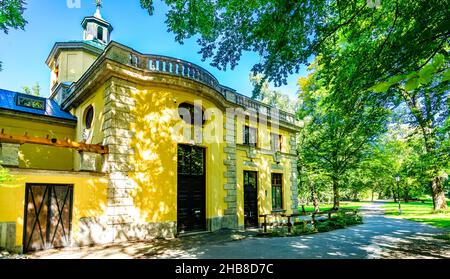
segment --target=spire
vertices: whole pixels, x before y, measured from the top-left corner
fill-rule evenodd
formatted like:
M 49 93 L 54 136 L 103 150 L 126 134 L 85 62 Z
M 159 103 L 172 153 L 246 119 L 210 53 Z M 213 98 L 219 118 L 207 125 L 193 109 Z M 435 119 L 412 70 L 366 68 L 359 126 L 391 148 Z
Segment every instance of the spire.
M 84 30 L 84 34 L 83 36 L 84 40 L 89 41 L 97 41 L 104 44 L 108 44 L 110 41 L 110 35 L 113 30 L 113 28 L 110 23 L 103 19 L 101 12 L 102 4 L 103 0 L 95 0 L 96 7 L 96 11 L 94 16 L 89 16 L 84 18 L 82 22 L 82 26 Z
M 102 0 L 96 0 L 96 11 L 94 15 L 94 17 L 101 19 L 102 19 L 102 16 L 100 10 L 102 7 Z

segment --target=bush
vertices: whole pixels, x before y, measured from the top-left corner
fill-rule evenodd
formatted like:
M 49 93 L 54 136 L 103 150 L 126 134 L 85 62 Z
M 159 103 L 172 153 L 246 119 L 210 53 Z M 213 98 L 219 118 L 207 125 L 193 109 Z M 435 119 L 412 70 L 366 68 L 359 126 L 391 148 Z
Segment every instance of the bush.
M 363 222 L 362 216 L 361 216 L 357 214 L 353 215 L 347 216 L 345 218 L 345 222 L 347 226 L 355 225 L 360 224 L 364 223 Z
M 269 235 L 269 236 L 276 237 L 280 237 L 287 236 L 288 232 L 286 227 L 276 227 L 274 228 L 273 228 Z
M 292 234 L 294 235 L 298 235 L 311 234 L 316 232 L 316 231 L 313 225 L 304 221 L 303 223 L 297 224 L 293 226 L 292 230 Z
M 357 214 L 346 215 L 345 212 L 338 212 L 338 214 L 334 217 L 329 220 L 316 221 L 315 225 L 313 225 L 309 222 L 305 221 L 295 222 L 292 228 L 291 233 L 288 233 L 288 229 L 286 226 L 280 227 L 275 227 L 268 233 L 260 233 L 259 236 L 270 237 L 275 237 L 296 236 L 300 235 L 311 234 L 319 232 L 326 232 L 338 229 L 346 228 L 348 226 L 364 223 L 361 215 Z
M 362 218 L 361 216 L 357 214 L 353 215 L 347 215 L 344 213 L 340 213 L 335 217 L 334 217 L 330 220 L 320 221 L 316 223 L 316 228 L 318 232 L 325 232 L 338 229 L 342 229 L 348 226 L 354 225 L 363 223 L 362 222 Z
M 332 231 L 333 229 L 332 225 L 330 223 L 332 222 L 327 220 L 328 221 L 324 221 L 318 222 L 316 224 L 316 228 L 318 232 L 325 232 Z

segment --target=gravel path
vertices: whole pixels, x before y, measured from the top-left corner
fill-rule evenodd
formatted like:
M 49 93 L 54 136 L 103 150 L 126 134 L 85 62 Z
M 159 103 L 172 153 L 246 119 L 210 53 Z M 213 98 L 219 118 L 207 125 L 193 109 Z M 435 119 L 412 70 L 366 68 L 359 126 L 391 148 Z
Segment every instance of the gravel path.
M 45 251 L 36 254 L 32 257 L 47 258 L 195 258 L 218 259 L 320 259 L 339 258 L 343 259 L 388 258 L 450 258 L 450 245 L 444 241 L 432 237 L 433 235 L 444 232 L 443 230 L 424 224 L 406 220 L 385 217 L 381 208 L 381 203 L 374 203 L 363 208 L 364 224 L 330 232 L 304 236 L 277 238 L 260 238 L 250 237 L 243 240 L 231 241 L 235 236 L 231 234 L 224 236 L 218 235 L 219 239 L 214 239 L 214 234 L 207 234 L 203 236 L 190 237 L 154 243 L 145 243 L 141 242 L 116 245 L 69 249 L 58 251 Z M 226 241 L 220 241 L 221 237 Z

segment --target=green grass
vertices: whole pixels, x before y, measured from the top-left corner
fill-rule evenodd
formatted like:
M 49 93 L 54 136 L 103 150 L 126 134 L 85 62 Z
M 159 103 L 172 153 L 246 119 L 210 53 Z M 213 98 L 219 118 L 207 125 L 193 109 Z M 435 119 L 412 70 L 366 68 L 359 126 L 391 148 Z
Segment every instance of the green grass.
M 366 204 L 369 204 L 366 202 L 340 202 L 340 208 L 345 209 L 358 209 Z M 329 210 L 333 208 L 333 204 L 320 204 L 319 207 L 321 211 L 324 211 Z M 314 206 L 312 205 L 309 205 L 304 207 L 307 212 L 313 212 L 314 210 Z M 299 208 L 300 213 L 302 209 L 300 205 Z
M 406 203 L 402 202 L 401 205 L 402 214 L 399 216 L 398 209 L 398 204 L 394 202 L 389 202 L 382 206 L 385 211 L 385 214 L 395 217 L 414 221 L 426 223 L 437 227 L 444 228 L 450 228 L 450 210 L 444 211 L 435 212 L 433 209 L 433 205 L 432 201 L 426 201 L 425 203 L 419 202 L 410 202 Z M 447 201 L 448 206 L 450 207 L 450 201 Z

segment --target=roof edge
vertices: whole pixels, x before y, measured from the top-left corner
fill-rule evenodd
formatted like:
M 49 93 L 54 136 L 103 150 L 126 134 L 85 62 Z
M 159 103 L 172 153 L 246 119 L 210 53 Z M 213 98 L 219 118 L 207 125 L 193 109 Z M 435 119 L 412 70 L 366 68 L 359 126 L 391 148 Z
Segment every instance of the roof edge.
M 45 62 L 49 68 L 51 64 L 53 59 L 57 56 L 58 52 L 62 49 L 70 49 L 75 50 L 79 49 L 86 50 L 92 53 L 97 55 L 101 55 L 103 53 L 104 49 L 95 46 L 84 41 L 76 41 L 72 42 L 68 41 L 70 42 L 56 42 L 52 48 Z

